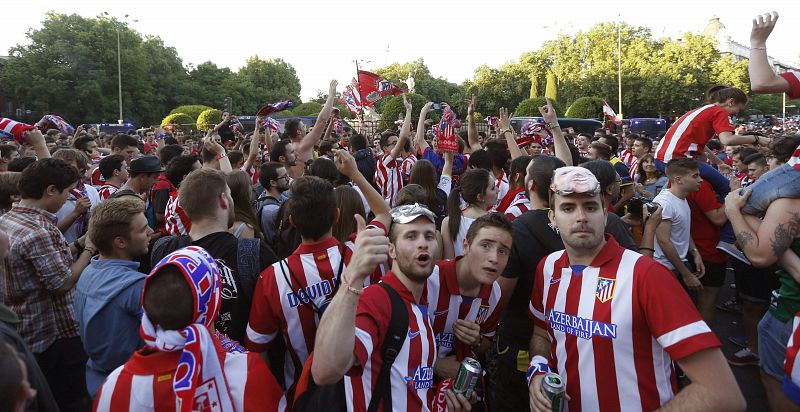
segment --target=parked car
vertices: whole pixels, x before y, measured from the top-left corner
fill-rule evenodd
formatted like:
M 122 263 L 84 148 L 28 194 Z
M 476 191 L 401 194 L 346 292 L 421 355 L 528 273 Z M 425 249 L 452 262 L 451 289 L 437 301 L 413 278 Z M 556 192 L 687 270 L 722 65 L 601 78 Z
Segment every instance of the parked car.
M 652 138 L 664 134 L 668 130 L 667 120 L 659 118 L 631 118 L 629 125 L 629 132 L 646 136 Z

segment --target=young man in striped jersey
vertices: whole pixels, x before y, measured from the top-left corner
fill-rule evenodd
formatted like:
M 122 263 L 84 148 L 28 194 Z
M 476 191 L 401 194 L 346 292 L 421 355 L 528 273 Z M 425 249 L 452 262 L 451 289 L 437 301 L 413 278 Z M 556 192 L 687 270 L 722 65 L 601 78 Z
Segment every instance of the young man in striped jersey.
M 719 348 L 721 344 L 705 323 L 670 271 L 656 261 L 620 247 L 612 237 L 603 235 L 607 211 L 598 180 L 586 168 L 566 167 L 555 170 L 551 190 L 551 219 L 558 228 L 566 250 L 550 254 L 539 263 L 530 303 L 530 314 L 534 320 L 534 331 L 530 346 L 532 358 L 528 373 L 531 410 L 543 412 L 551 409 L 551 403 L 541 387 L 544 373 L 552 370 L 560 375 L 565 384 L 570 410 L 619 410 L 624 406 L 647 410 L 714 410 L 736 411 L 745 409 L 745 401 Z M 670 360 L 676 360 L 692 383 L 678 392 L 676 376 Z
M 404 96 L 404 104 L 406 112 L 405 119 L 401 130 L 398 137 L 394 132 L 388 131 L 380 135 L 379 144 L 383 154 L 376 163 L 375 182 L 380 189 L 381 194 L 385 200 L 389 205 L 393 205 L 399 190 L 403 187 L 402 166 L 403 159 L 401 155 L 410 135 L 412 105 Z
M 255 292 L 246 332 L 246 347 L 255 352 L 265 352 L 280 332 L 283 336 L 288 350 L 283 379 L 287 388 L 293 386 L 315 344 L 315 336 L 321 316 L 340 284 L 342 275 L 349 266 L 355 246 L 351 240 L 342 245 L 332 234 L 332 228 L 338 219 L 353 219 L 353 216 L 340 216 L 332 186 L 328 181 L 312 176 L 305 176 L 295 180 L 292 186 L 292 195 L 289 199 L 290 221 L 300 234 L 302 242 L 293 254 L 265 269 L 261 274 Z M 389 226 L 390 218 L 388 205 L 360 172 L 352 155 L 342 150 L 336 150 L 337 167 L 342 174 L 352 179 L 363 192 L 375 217 L 372 224 L 377 227 L 385 228 Z M 373 266 L 372 276 L 364 280 L 363 287 L 380 280 L 380 272 Z
M 434 266 L 433 257 L 437 250 L 435 215 L 423 206 L 415 204 L 400 206 L 392 210 L 392 226 L 388 240 L 383 229 L 366 227 L 362 218 L 358 218 L 357 250 L 342 277 L 342 286 L 333 299 L 320 323 L 311 371 L 316 383 L 322 385 L 335 383 L 343 377 L 349 411 L 366 411 L 374 392 L 383 388 L 375 388 L 382 362 L 381 350 L 392 316 L 389 292 L 377 284 L 362 290 L 362 285 L 375 266 L 387 262 L 387 256 L 392 259 L 392 269 L 381 281 L 396 291 L 406 304 L 409 328 L 402 347 L 392 366 L 389 378 L 391 405 L 379 404 L 378 411 L 428 412 L 434 404 L 433 369 L 436 358 L 436 348 L 433 330 L 427 313 L 425 287 Z M 465 397 L 448 390 L 445 395 L 448 411 L 470 410 L 470 405 Z
M 435 336 L 438 358 L 434 366 L 434 374 L 440 379 L 455 378 L 461 362 L 465 358 L 483 359 L 496 333 L 503 304 L 500 285 L 496 282 L 508 262 L 512 240 L 512 223 L 500 213 L 489 213 L 475 220 L 468 230 L 464 244 L 464 255 L 455 259 L 443 260 L 437 263 L 432 274 L 427 280 L 428 312 Z M 482 389 L 478 390 L 484 396 L 488 395 Z
M 128 180 L 128 168 L 123 155 L 110 155 L 103 158 L 99 163 L 98 167 L 102 176 L 104 177 L 104 184 L 98 188 L 98 194 L 101 200 L 106 200 L 121 187 Z

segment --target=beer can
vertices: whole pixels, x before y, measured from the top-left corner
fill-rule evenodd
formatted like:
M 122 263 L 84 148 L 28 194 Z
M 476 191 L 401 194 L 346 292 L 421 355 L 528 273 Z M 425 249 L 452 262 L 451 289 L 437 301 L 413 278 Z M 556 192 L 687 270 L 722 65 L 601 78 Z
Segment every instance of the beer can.
M 467 357 L 462 361 L 453 384 L 453 392 L 456 394 L 462 394 L 468 399 L 470 399 L 475 388 L 482 373 L 482 369 L 480 363 L 473 358 Z
M 542 381 L 542 389 L 551 402 L 553 412 L 562 412 L 564 409 L 564 404 L 565 386 L 559 374 L 550 372 L 545 375 Z

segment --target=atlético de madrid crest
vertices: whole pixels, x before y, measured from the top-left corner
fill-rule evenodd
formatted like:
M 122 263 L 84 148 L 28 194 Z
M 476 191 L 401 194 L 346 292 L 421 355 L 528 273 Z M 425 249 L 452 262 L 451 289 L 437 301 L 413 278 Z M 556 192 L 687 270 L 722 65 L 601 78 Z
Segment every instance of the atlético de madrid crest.
M 606 302 L 613 298 L 614 293 L 615 289 L 615 279 L 604 278 L 599 276 L 596 289 L 596 296 L 598 300 L 602 303 Z

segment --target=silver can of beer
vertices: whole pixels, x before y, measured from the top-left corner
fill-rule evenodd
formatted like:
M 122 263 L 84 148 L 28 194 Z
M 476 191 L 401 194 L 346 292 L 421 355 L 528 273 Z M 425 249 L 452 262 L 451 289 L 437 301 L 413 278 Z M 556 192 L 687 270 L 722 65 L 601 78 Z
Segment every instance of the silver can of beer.
M 480 363 L 473 358 L 467 357 L 462 361 L 454 381 L 453 384 L 453 392 L 456 394 L 462 394 L 469 400 L 482 374 L 482 369 Z
M 551 402 L 553 412 L 562 412 L 564 409 L 564 405 L 565 385 L 559 374 L 551 372 L 545 375 L 542 381 L 542 389 Z

